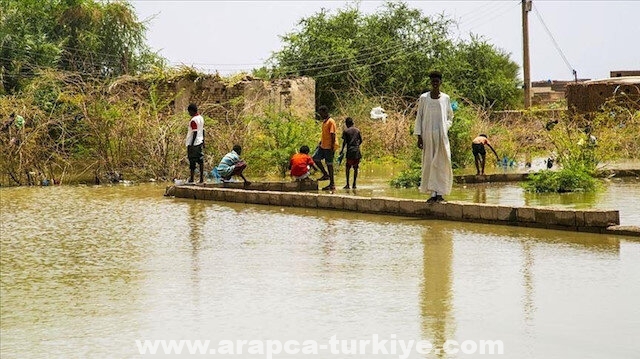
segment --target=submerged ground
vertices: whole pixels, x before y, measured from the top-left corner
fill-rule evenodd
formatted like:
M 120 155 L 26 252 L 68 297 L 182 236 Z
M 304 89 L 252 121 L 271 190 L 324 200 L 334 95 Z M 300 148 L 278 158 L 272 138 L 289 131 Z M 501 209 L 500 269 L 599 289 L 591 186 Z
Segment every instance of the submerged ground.
M 446 340 L 502 340 L 509 358 L 569 358 L 602 357 L 633 358 L 637 353 L 634 333 L 640 332 L 640 313 L 635 299 L 640 296 L 640 242 L 632 238 L 523 228 L 369 215 L 311 209 L 284 208 L 163 198 L 164 185 L 147 184 L 130 186 L 16 188 L 2 189 L 1 294 L 2 358 L 44 357 L 55 353 L 61 357 L 140 357 L 135 339 L 200 339 L 219 340 L 290 339 L 328 341 L 333 334 L 344 339 L 379 337 L 424 340 L 440 345 Z M 607 199 L 616 205 L 638 195 L 638 183 L 623 184 L 617 195 L 596 197 L 596 205 Z M 484 189 L 487 201 L 519 198 L 509 186 Z M 363 177 L 362 191 L 388 194 L 374 180 Z M 458 188 L 452 197 L 474 196 L 478 188 Z M 425 357 L 414 352 L 410 357 Z

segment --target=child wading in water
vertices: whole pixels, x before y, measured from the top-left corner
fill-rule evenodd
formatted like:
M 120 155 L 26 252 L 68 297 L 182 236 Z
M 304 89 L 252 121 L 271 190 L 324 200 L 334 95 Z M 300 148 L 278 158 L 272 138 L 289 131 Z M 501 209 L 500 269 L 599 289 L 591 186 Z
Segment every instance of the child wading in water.
M 486 134 L 481 134 L 472 141 L 472 151 L 474 156 L 476 169 L 477 171 L 476 175 L 484 175 L 485 173 L 486 152 L 484 146 L 486 145 L 492 150 L 495 155 L 497 160 L 500 161 L 498 156 L 496 152 L 489 142 Z
M 340 153 L 339 162 L 341 162 L 346 146 L 346 185 L 342 188 L 349 189 L 350 187 L 349 181 L 350 173 L 350 169 L 353 168 L 354 172 L 352 186 L 351 188 L 356 189 L 356 182 L 358 174 L 359 164 L 361 157 L 360 146 L 362 142 L 362 137 L 360 131 L 354 125 L 353 118 L 347 117 L 345 121 L 347 129 L 344 130 L 342 135 L 343 143 Z

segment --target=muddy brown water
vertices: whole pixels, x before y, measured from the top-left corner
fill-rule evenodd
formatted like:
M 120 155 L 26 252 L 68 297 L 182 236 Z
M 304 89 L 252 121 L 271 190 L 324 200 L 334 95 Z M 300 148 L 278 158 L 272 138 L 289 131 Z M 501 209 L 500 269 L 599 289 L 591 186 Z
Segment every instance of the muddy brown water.
M 508 358 L 637 358 L 640 327 L 640 279 L 640 240 L 625 237 L 358 214 L 343 212 L 197 201 L 161 197 L 165 186 L 148 184 L 131 186 L 20 188 L 1 189 L 0 321 L 2 358 L 140 358 L 135 341 L 149 339 L 258 340 L 262 339 L 327 341 L 334 335 L 342 339 L 370 339 L 375 333 L 380 337 L 431 341 L 437 346 L 447 340 L 502 340 Z M 614 207 L 638 193 L 640 186 L 631 183 L 615 194 L 596 198 L 594 204 L 609 200 Z M 484 188 L 485 201 L 522 201 L 514 189 Z M 459 188 L 454 197 L 462 199 L 475 197 L 476 188 Z M 377 192 L 376 181 L 362 181 L 363 191 Z M 410 358 L 431 358 L 448 356 L 412 352 Z M 350 358 L 354 356 L 324 354 L 317 358 Z M 233 355 L 228 358 L 256 358 L 265 356 Z M 447 357 L 458 358 L 481 356 L 460 354 Z

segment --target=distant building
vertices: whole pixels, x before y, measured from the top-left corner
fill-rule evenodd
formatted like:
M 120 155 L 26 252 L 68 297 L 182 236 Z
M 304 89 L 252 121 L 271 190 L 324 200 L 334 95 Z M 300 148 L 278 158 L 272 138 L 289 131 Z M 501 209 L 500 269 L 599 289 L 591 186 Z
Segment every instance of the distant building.
M 548 80 L 546 81 L 535 81 L 531 83 L 532 93 L 532 104 L 535 106 L 550 104 L 564 99 L 565 97 L 566 86 L 571 83 L 575 83 L 575 81 Z M 578 82 L 588 81 L 588 79 L 579 79 Z
M 621 71 L 610 71 L 610 76 L 611 78 L 620 77 L 639 76 L 640 76 L 640 70 L 625 70 Z
M 625 76 L 623 77 L 614 77 L 607 79 L 595 80 L 572 84 L 568 84 L 566 91 L 567 105 L 569 110 L 574 113 L 584 113 L 593 112 L 599 110 L 603 104 L 611 101 L 618 105 L 631 109 L 640 110 L 640 76 Z

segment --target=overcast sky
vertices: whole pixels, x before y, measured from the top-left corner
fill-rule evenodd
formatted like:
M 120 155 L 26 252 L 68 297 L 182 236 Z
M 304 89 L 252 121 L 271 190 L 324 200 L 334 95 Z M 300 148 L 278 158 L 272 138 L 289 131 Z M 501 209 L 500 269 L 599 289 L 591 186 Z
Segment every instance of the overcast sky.
M 333 9 L 344 8 L 348 1 L 176 1 L 138 0 L 133 1 L 139 20 L 148 20 L 147 43 L 174 65 L 186 64 L 207 72 L 218 70 L 224 74 L 260 67 L 271 54 L 283 47 L 279 37 L 295 29 L 300 19 L 310 16 L 322 8 Z M 531 66 L 531 80 L 568 80 L 573 78 L 571 68 L 576 69 L 579 78 L 607 78 L 610 70 L 640 70 L 640 0 L 614 1 L 577 1 L 533 0 L 534 10 L 529 13 Z M 420 1 L 406 1 L 410 7 L 420 9 L 426 15 L 443 13 L 458 20 L 457 36 L 467 40 L 470 32 L 481 35 L 491 43 L 510 54 L 512 60 L 522 65 L 522 36 L 520 0 L 478 1 L 451 0 L 447 1 L 424 0 Z M 382 1 L 359 1 L 359 8 L 366 13 L 374 12 L 382 5 Z

